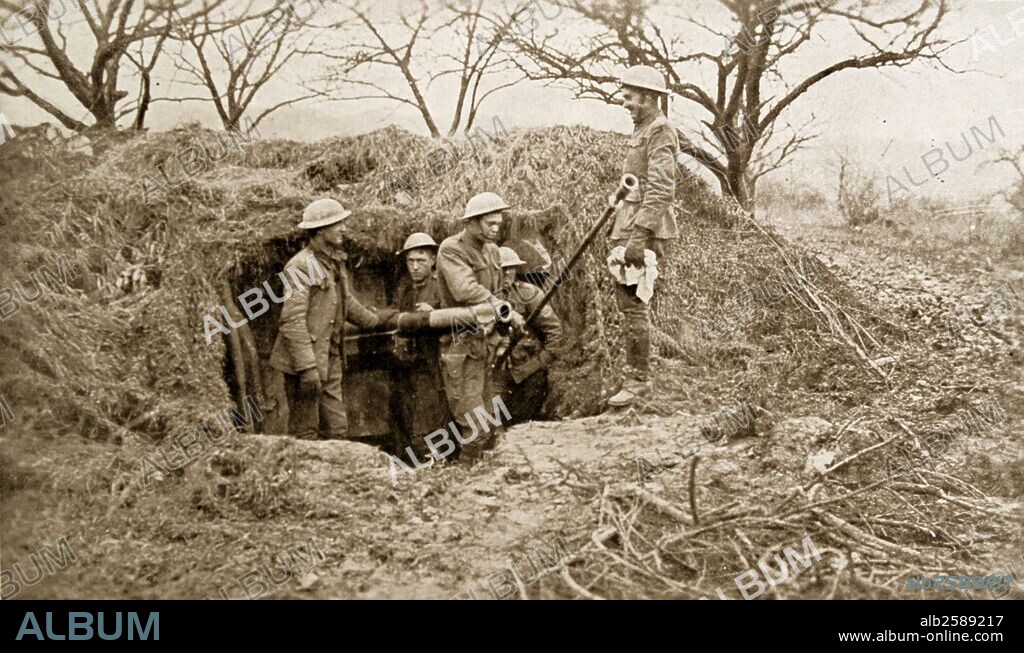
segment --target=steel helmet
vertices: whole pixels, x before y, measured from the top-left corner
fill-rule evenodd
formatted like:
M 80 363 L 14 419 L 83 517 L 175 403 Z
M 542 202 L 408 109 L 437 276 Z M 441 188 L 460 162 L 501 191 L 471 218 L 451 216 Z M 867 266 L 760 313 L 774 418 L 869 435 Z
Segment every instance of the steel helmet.
M 508 209 L 511 207 L 497 194 L 490 192 L 484 192 L 474 196 L 467 202 L 464 215 L 462 219 L 464 220 Z
M 333 199 L 327 198 L 322 198 L 314 201 L 307 206 L 303 213 L 303 217 L 298 227 L 302 229 L 315 229 L 331 225 L 345 219 L 351 215 L 351 211 L 345 209 L 341 203 Z
M 500 247 L 499 250 L 500 253 L 501 267 L 504 268 L 517 266 L 526 264 L 520 258 L 515 250 L 509 247 Z
M 406 239 L 402 248 L 397 254 L 401 255 L 413 249 L 426 248 L 438 248 L 438 245 L 430 235 L 422 232 L 417 232 L 412 234 Z
M 666 88 L 663 75 L 653 67 L 644 65 L 638 65 L 627 68 L 619 77 L 620 83 L 626 86 L 630 86 L 667 94 L 671 92 Z

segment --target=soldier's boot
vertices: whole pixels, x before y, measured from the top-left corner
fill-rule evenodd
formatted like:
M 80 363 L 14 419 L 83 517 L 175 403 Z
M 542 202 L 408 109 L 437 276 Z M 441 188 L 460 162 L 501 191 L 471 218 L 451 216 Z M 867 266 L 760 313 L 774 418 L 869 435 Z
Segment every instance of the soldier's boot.
M 499 439 L 503 437 L 505 433 L 505 426 L 499 426 L 493 428 L 492 432 L 483 443 L 482 447 L 484 451 L 488 451 L 494 449 L 498 443 Z
M 433 453 L 430 449 L 424 437 L 416 437 L 408 439 L 408 444 L 402 443 L 404 445 L 401 451 L 401 456 L 409 462 L 413 464 L 418 462 L 420 465 L 427 464 L 430 460 L 434 459 Z M 408 460 L 413 457 L 416 460 Z
M 472 466 L 483 458 L 484 452 L 494 446 L 489 442 L 493 439 L 490 434 L 480 434 L 476 439 L 462 446 L 459 458 L 459 465 Z
M 649 380 L 628 377 L 619 392 L 612 396 L 608 401 L 608 405 L 612 407 L 619 408 L 630 406 L 640 400 L 649 396 L 651 392 L 651 385 Z
M 459 443 L 458 452 L 458 459 L 460 464 L 471 466 L 483 457 L 483 453 L 488 447 L 488 441 L 493 437 L 493 433 L 483 431 L 474 419 L 472 413 L 466 413 L 461 416 L 457 416 L 450 427 L 455 429 L 459 434 L 456 439 Z
M 503 427 L 491 427 L 486 430 L 482 427 L 476 424 L 477 420 L 471 420 L 474 426 L 471 427 L 477 429 L 477 435 L 469 442 L 462 445 L 462 449 L 460 457 L 460 463 L 467 463 L 471 466 L 483 458 L 485 452 L 493 449 L 496 445 L 500 436 L 504 433 Z
M 632 405 L 641 399 L 648 397 L 651 392 L 651 386 L 649 378 L 650 341 L 649 326 L 646 315 L 638 316 L 627 315 L 628 325 L 626 354 L 627 372 L 626 379 L 621 390 L 608 400 L 608 404 L 613 407 L 620 408 Z

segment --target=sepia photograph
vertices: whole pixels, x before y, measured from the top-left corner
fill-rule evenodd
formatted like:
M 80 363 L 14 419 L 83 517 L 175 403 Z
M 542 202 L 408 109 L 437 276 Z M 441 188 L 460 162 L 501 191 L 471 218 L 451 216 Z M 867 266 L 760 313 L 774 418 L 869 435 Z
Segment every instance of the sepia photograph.
M 158 601 L 203 600 L 867 600 L 872 620 L 859 622 L 820 603 L 816 626 L 834 642 L 1003 642 L 1003 601 L 1024 600 L 1024 83 L 1024 0 L 0 0 L 0 593 L 9 603 L 11 640 L 160 638 Z M 891 602 L 979 601 L 966 610 L 933 605 L 912 620 L 885 618 Z M 113 599 L 132 602 L 124 613 L 89 602 Z

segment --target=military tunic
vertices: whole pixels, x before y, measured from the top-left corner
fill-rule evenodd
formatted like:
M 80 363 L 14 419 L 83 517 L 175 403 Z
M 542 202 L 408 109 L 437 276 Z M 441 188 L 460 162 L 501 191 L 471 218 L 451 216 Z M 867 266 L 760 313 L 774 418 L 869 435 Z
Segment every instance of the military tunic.
M 635 235 L 660 240 L 676 239 L 679 233 L 673 207 L 678 165 L 676 158 L 679 149 L 678 136 L 674 128 L 665 116 L 659 113 L 643 126 L 637 126 L 630 138 L 622 173 L 635 175 L 639 182 L 639 189 L 630 192 L 616 214 L 611 237 L 612 241 L 624 241 Z
M 518 343 L 509 357 L 509 367 L 502 373 L 501 384 L 505 401 L 513 420 L 544 417 L 543 408 L 547 395 L 547 368 L 561 356 L 563 345 L 562 324 L 549 303 L 543 307 L 528 331 Z M 498 296 L 512 303 L 513 309 L 528 318 L 542 301 L 544 293 L 541 289 L 527 282 L 515 281 L 512 286 L 501 290 Z M 524 374 L 521 370 L 536 368 L 516 383 L 513 374 Z
M 620 246 L 627 246 L 631 240 L 638 239 L 656 254 L 660 264 L 663 257 L 668 255 L 670 241 L 678 237 L 678 229 L 673 207 L 677 175 L 678 134 L 664 115 L 658 113 L 642 125 L 637 126 L 630 138 L 622 172 L 635 175 L 639 181 L 639 188 L 629 193 L 616 213 L 611 236 L 610 249 Z M 617 305 L 623 314 L 626 333 L 626 355 L 627 373 L 640 381 L 647 381 L 650 356 L 650 307 L 636 296 L 636 287 L 616 284 Z
M 474 459 L 483 450 L 492 446 L 500 429 L 490 430 L 485 434 L 473 417 L 474 410 L 481 409 L 491 413 L 494 399 L 500 396 L 500 388 L 494 383 L 492 368 L 501 336 L 492 328 L 473 331 L 465 329 L 441 337 L 441 361 L 447 399 L 456 424 L 464 440 L 474 439 L 462 446 L 461 455 Z M 442 241 L 438 251 L 437 264 L 438 289 L 442 308 L 475 306 L 484 303 L 497 303 L 501 277 L 500 254 L 496 244 L 473 238 L 464 230 Z
M 288 404 L 290 434 L 303 439 L 316 439 L 322 422 L 329 437 L 340 438 L 347 434 L 347 419 L 342 391 L 343 365 L 341 350 L 344 323 L 348 320 L 361 327 L 372 328 L 379 325 L 381 318 L 361 304 L 351 292 L 347 275 L 341 262 L 334 260 L 325 252 L 308 245 L 285 264 L 286 280 L 292 280 L 285 292 L 291 291 L 283 303 L 278 334 L 270 358 L 270 365 L 284 374 L 284 386 Z M 322 381 L 320 396 L 310 396 L 300 392 L 300 376 L 303 371 L 316 368 Z
M 414 311 L 419 304 L 427 304 L 435 309 L 440 308 L 440 299 L 436 272 L 417 286 L 408 275 L 403 276 L 395 293 L 395 307 L 402 312 Z
M 513 366 L 521 365 L 540 355 L 543 359 L 546 367 L 560 356 L 562 345 L 562 329 L 560 321 L 551 306 L 547 303 L 531 325 L 530 331 L 519 341 L 509 358 Z M 525 317 L 529 317 L 540 303 L 544 295 L 542 289 L 523 281 L 515 281 L 510 288 L 502 288 L 498 297 L 509 301 L 514 309 Z
M 423 438 L 437 429 L 444 427 L 450 419 L 446 405 L 443 380 L 440 365 L 440 352 L 437 338 L 427 335 L 417 335 L 402 338 L 404 347 L 397 361 L 405 367 L 394 378 L 397 396 L 395 413 L 398 420 L 398 428 L 396 434 L 397 451 L 404 452 L 411 447 L 418 463 L 423 464 L 430 454 L 428 445 Z M 441 307 L 436 273 L 431 275 L 417 286 L 408 275 L 403 276 L 395 293 L 395 307 L 402 312 L 413 312 L 421 304 L 427 304 L 436 309 Z

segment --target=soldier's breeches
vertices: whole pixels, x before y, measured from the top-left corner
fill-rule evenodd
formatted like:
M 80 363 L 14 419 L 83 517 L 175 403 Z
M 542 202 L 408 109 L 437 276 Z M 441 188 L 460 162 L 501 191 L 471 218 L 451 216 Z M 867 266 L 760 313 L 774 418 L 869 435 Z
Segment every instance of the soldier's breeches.
M 491 375 L 496 351 L 492 345 L 481 342 L 474 343 L 470 346 L 463 342 L 441 346 L 441 360 L 446 397 L 462 442 L 455 445 L 461 449 L 460 457 L 475 458 L 484 450 L 492 447 L 502 429 L 480 424 L 477 415 L 480 411 L 491 407 L 494 396 L 501 393 Z
M 623 316 L 626 345 L 626 362 L 631 372 L 638 376 L 640 380 L 646 380 L 650 365 L 650 315 L 649 306 L 640 300 L 635 294 L 636 286 L 630 286 L 616 285 L 616 298 L 618 307 Z
M 289 422 L 289 434 L 299 439 L 317 439 L 322 431 L 327 438 L 342 438 L 346 436 L 348 428 L 347 417 L 342 390 L 342 364 L 340 356 L 330 356 L 328 382 L 322 385 L 319 395 L 306 394 L 301 392 L 299 375 L 284 374 L 284 387 L 288 402 Z
M 636 286 L 627 286 L 616 284 L 615 289 L 616 303 L 623 317 L 627 373 L 642 381 L 647 381 L 650 364 L 650 317 L 649 306 L 636 296 Z M 629 241 L 616 239 L 611 242 L 611 247 L 626 246 Z M 660 255 L 660 251 L 655 252 Z
M 645 303 L 636 296 L 636 286 L 625 286 L 617 284 L 615 292 L 617 305 L 623 317 L 626 346 L 626 361 L 630 373 L 642 381 L 647 381 L 650 367 L 651 337 L 651 322 L 650 305 Z M 664 262 L 670 251 L 670 241 L 662 239 L 650 239 L 647 246 L 656 254 L 659 265 L 659 271 L 663 276 L 665 271 Z M 611 241 L 611 247 L 626 246 L 628 240 L 615 239 Z

